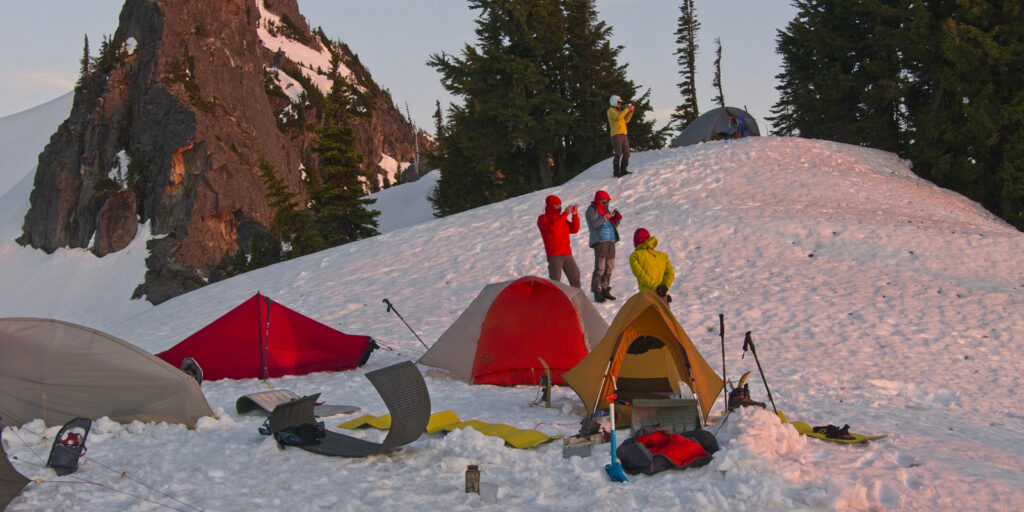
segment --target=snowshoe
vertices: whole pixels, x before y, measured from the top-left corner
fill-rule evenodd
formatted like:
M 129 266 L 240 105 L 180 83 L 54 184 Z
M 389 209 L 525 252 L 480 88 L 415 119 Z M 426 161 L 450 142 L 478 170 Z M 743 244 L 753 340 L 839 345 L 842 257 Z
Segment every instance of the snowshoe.
M 866 435 L 849 432 L 849 426 L 845 425 L 841 428 L 834 425 L 829 425 L 813 427 L 802 421 L 795 421 L 790 423 L 800 434 L 826 441 L 848 444 L 858 444 L 887 437 L 887 434 L 875 435 Z
M 92 423 L 91 419 L 85 418 L 75 418 L 66 423 L 60 430 L 54 440 L 48 460 L 46 465 L 54 469 L 59 477 L 73 473 L 78 469 L 79 459 L 85 455 L 86 449 L 85 445 Z

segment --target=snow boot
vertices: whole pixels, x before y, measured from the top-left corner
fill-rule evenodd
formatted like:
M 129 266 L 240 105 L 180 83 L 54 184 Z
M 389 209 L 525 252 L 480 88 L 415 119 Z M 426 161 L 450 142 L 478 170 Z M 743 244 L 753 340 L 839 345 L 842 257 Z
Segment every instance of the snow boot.
M 601 292 L 595 290 L 594 295 L 594 301 L 597 303 L 602 303 L 606 300 L 604 296 Z
M 606 288 L 601 291 L 603 297 L 608 300 L 612 300 L 613 301 L 618 299 L 610 293 L 610 288 Z
M 848 424 L 841 428 L 831 424 L 826 426 L 819 426 L 813 427 L 813 432 L 815 433 L 824 435 L 828 439 L 851 440 L 857 439 L 849 433 L 849 426 Z
M 751 399 L 748 384 L 743 385 L 734 389 L 729 393 L 728 408 L 731 411 L 739 407 L 755 406 L 757 407 L 766 408 L 766 404 L 762 402 L 757 402 Z

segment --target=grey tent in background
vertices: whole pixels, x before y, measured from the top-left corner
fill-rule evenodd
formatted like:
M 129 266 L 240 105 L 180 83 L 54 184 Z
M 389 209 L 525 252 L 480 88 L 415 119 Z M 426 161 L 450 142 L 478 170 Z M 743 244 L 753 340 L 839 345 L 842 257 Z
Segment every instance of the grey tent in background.
M 59 425 L 77 417 L 96 419 L 106 416 L 115 421 L 127 423 L 133 421 L 178 423 L 192 426 L 199 417 L 214 415 L 199 386 L 193 378 L 149 353 L 113 336 L 81 326 L 56 320 L 32 318 L 0 318 L 0 415 L 6 423 L 18 425 L 39 418 L 49 425 Z
M 2 439 L 0 439 L 0 511 L 4 510 L 7 506 L 20 492 L 29 482 L 27 478 L 17 472 L 8 459 L 6 451 L 3 447 Z M 2 437 L 2 425 L 0 425 L 0 437 Z
M 719 107 L 706 112 L 690 123 L 672 142 L 671 147 L 686 146 L 708 141 L 739 138 L 749 136 L 760 136 L 759 128 L 754 117 L 744 110 L 736 107 Z

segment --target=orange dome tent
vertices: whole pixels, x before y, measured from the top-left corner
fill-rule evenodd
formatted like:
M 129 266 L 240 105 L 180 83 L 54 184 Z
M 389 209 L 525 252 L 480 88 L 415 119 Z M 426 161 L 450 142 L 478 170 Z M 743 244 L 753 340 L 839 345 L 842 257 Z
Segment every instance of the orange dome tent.
M 536 384 L 544 371 L 540 358 L 550 366 L 553 384 L 564 384 L 561 374 L 577 364 L 604 334 L 607 324 L 580 289 L 539 277 L 527 276 L 516 280 L 490 284 L 483 289 L 462 314 L 420 359 L 417 363 L 449 370 L 458 378 L 470 383 L 503 385 Z

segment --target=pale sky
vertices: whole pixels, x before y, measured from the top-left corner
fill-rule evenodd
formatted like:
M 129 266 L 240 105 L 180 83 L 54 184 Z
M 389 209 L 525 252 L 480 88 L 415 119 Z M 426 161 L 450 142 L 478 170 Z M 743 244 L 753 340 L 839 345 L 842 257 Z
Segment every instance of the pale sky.
M 397 107 L 404 110 L 407 103 L 414 121 L 431 132 L 436 99 L 445 106 L 454 99 L 439 84 L 439 74 L 425 64 L 432 52 L 459 53 L 465 43 L 475 44 L 474 14 L 463 0 L 420 1 L 416 0 L 298 0 L 300 10 L 312 27 L 321 26 L 329 37 L 347 43 L 381 86 L 390 90 Z M 31 108 L 69 92 L 78 76 L 84 35 L 88 35 L 94 57 L 104 36 L 114 34 L 123 0 L 38 0 L 31 2 L 5 2 L 0 31 L 0 117 Z M 696 0 L 696 9 L 701 28 L 698 34 L 698 101 L 702 112 L 712 108 L 715 37 L 721 37 L 723 48 L 722 76 L 727 105 L 747 108 L 767 133 L 766 117 L 778 96 L 775 87 L 781 59 L 774 51 L 776 31 L 792 19 L 796 12 L 788 0 Z M 600 18 L 612 27 L 612 44 L 624 46 L 619 63 L 629 63 L 627 76 L 644 89 L 651 88 L 654 117 L 662 126 L 681 98 L 675 85 L 680 80 L 675 55 L 675 34 L 681 0 L 596 0 Z

